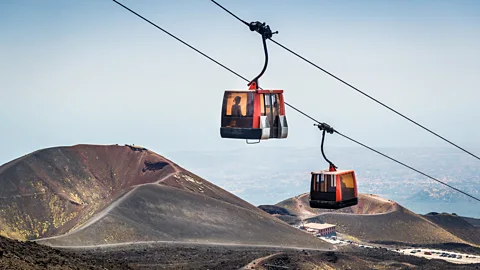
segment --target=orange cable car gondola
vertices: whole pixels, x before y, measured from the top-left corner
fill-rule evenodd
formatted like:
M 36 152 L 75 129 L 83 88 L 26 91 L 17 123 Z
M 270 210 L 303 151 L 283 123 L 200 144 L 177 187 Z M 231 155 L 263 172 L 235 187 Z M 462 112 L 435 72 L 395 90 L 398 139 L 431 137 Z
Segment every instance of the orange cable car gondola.
M 333 133 L 335 130 L 326 124 L 322 123 L 317 125 L 319 129 L 323 131 L 322 135 L 321 150 L 323 157 L 329 164 L 329 169 L 313 172 L 311 172 L 311 182 L 309 203 L 311 208 L 334 209 L 339 209 L 356 205 L 358 204 L 358 193 L 355 172 L 352 170 L 337 170 L 337 167 L 329 160 L 325 156 L 323 148 L 325 133 Z
M 263 44 L 265 55 L 265 63 L 261 73 L 248 84 L 249 90 L 227 90 L 224 92 L 221 116 L 221 121 L 220 134 L 222 138 L 238 139 L 253 140 L 265 140 L 273 138 L 280 139 L 287 138 L 288 134 L 288 126 L 285 111 L 285 106 L 283 94 L 283 90 L 271 90 L 261 89 L 258 84 L 258 79 L 262 76 L 266 69 L 268 64 L 268 52 L 266 43 L 266 39 L 274 35 L 267 24 L 258 22 L 251 22 L 249 30 L 256 31 L 262 35 Z

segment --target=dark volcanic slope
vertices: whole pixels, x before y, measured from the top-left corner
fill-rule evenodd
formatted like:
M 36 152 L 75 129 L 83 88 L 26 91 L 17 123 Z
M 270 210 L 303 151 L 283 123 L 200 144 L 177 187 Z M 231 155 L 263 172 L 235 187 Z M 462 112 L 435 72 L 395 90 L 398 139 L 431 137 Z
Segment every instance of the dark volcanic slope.
M 60 147 L 41 150 L 6 164 L 0 167 L 0 204 L 0 228 L 3 235 L 19 239 L 40 239 L 41 243 L 65 245 L 81 245 L 115 243 L 146 240 L 151 241 L 173 240 L 184 241 L 234 243 L 238 242 L 259 245 L 298 245 L 307 248 L 329 248 L 331 245 L 309 234 L 298 231 L 238 197 L 191 173 L 161 156 L 143 148 L 113 145 L 108 146 L 78 145 L 71 147 Z
M 329 245 L 304 232 L 294 229 L 286 224 L 270 216 L 265 216 L 261 213 L 202 195 L 167 186 L 151 184 L 139 187 L 122 200 L 119 204 L 98 221 L 69 235 L 38 242 L 57 246 L 109 244 L 136 241 L 181 241 L 257 245 L 289 246 L 315 248 L 325 248 Z
M 472 225 L 476 227 L 480 227 L 480 219 L 468 217 L 461 217 Z
M 177 171 L 177 165 L 152 152 L 138 148 L 112 145 L 108 146 L 76 145 L 71 147 L 58 147 L 40 150 L 0 166 L 0 234 L 15 239 L 32 239 L 64 233 L 89 219 L 92 215 L 112 201 L 115 197 L 129 190 L 132 186 L 156 181 Z
M 476 227 L 471 224 L 463 218 L 458 216 L 445 213 L 439 214 L 430 214 L 424 215 L 425 218 L 436 224 L 455 235 L 464 240 L 477 245 L 480 245 L 480 227 Z
M 456 264 L 447 262 L 442 260 L 421 258 L 414 256 L 400 254 L 390 251 L 379 249 L 363 249 L 356 247 L 349 247 L 336 252 L 328 251 L 319 252 L 315 251 L 303 252 L 295 251 L 283 252 L 267 257 L 256 263 L 256 269 L 352 269 L 358 270 L 363 269 L 426 269 L 432 270 L 447 269 L 480 269 L 480 264 Z
M 126 263 L 124 263 L 119 259 L 106 259 L 102 256 L 93 256 L 89 254 L 80 254 L 72 252 L 59 250 L 49 247 L 37 244 L 33 242 L 24 242 L 8 239 L 0 236 L 0 269 L 19 270 L 44 269 L 63 269 L 67 270 L 72 269 L 81 270 L 85 269 L 91 270 L 96 269 L 100 270 L 109 269 L 129 269 Z
M 11 240 L 0 237 L 0 269 L 22 270 L 41 269 L 91 269 L 127 269 L 131 270 L 164 269 L 209 269 L 213 270 L 234 269 L 410 269 L 414 268 L 423 269 L 479 269 L 480 265 L 457 265 L 439 260 L 430 260 L 413 256 L 407 256 L 379 249 L 363 249 L 352 247 L 344 247 L 337 251 L 313 251 L 289 250 L 278 248 L 195 245 L 196 244 L 167 244 L 159 243 L 76 250 L 74 249 L 60 250 L 30 242 L 25 243 Z
M 301 222 L 301 219 L 295 214 L 290 213 L 288 209 L 274 205 L 259 205 L 258 208 L 287 223 L 291 225 L 297 224 Z
M 310 208 L 308 202 L 308 194 L 301 195 L 281 202 L 276 205 L 285 208 L 307 222 L 328 223 L 337 225 L 337 231 L 354 237 L 360 240 L 377 242 L 390 241 L 420 244 L 451 243 L 464 243 L 464 241 L 438 225 L 412 212 L 396 203 L 374 195 L 359 194 L 359 205 L 334 211 L 315 209 Z

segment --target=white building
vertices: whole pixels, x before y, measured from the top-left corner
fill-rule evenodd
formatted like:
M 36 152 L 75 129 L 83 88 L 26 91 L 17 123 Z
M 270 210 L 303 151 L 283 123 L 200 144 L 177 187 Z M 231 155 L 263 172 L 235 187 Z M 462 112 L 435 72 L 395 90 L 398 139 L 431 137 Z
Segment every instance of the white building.
M 319 234 L 323 236 L 335 235 L 336 233 L 336 225 L 324 223 L 325 224 L 315 223 L 306 223 L 308 224 L 304 224 L 306 231 L 315 234 Z

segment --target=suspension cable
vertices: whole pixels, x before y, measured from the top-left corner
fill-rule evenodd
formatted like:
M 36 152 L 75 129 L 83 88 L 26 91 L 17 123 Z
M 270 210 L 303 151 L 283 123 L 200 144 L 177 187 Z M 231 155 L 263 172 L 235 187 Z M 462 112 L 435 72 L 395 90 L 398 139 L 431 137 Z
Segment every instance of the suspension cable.
M 345 135 L 339 132 L 331 127 L 327 124 L 319 121 L 310 116 L 304 112 L 285 102 L 284 103 L 288 106 L 310 119 L 319 124 L 330 127 L 332 131 L 347 139 L 383 156 L 397 163 L 415 171 L 431 179 L 455 190 L 461 193 L 478 201 L 480 201 L 480 199 L 463 191 L 449 185 L 440 180 L 437 179 L 397 160 L 382 153 L 368 146 Z M 233 74 L 247 82 L 249 82 L 248 79 L 235 72 L 219 62 L 197 49 L 190 45 L 184 41 L 155 24 L 117 1 L 118 0 L 111 0 L 114 2 L 125 8 L 127 10 L 136 15 L 157 28 L 167 34 L 174 38 L 195 51 L 208 59 L 229 71 Z
M 272 42 L 294 55 L 308 63 L 314 67 L 320 70 L 353 89 L 360 93 L 393 112 L 412 123 L 432 134 L 450 144 L 466 153 L 479 160 L 480 160 L 480 157 L 465 149 L 431 130 L 408 117 L 378 100 L 357 88 L 351 84 L 342 79 L 323 68 L 314 63 L 285 46 L 269 37 Z M 218 3 L 214 0 L 210 0 L 215 4 L 221 8 L 241 22 L 248 25 L 249 24 Z

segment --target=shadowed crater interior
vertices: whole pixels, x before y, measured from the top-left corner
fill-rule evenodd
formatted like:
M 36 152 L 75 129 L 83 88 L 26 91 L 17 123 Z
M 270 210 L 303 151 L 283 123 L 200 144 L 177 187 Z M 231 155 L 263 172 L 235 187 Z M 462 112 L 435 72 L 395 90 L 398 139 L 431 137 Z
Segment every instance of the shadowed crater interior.
M 163 169 L 166 166 L 170 164 L 166 162 L 153 162 L 145 161 L 144 163 L 145 167 L 141 170 L 144 172 L 149 171 L 154 171 Z

